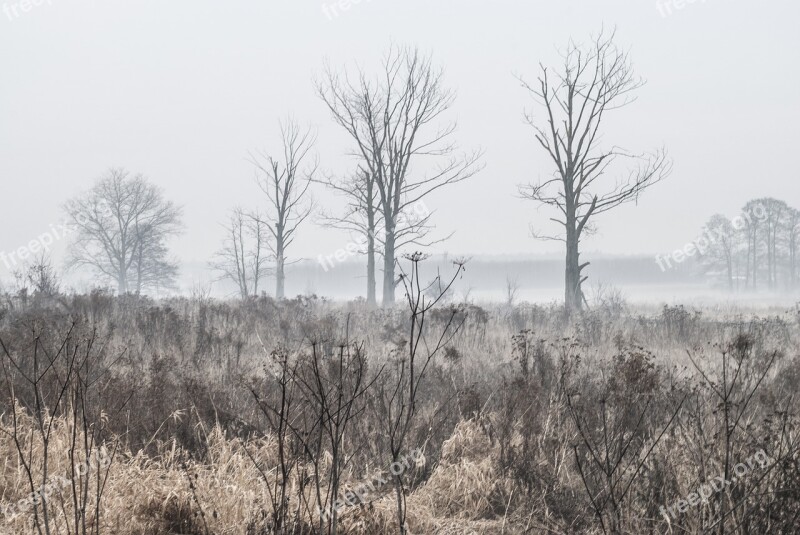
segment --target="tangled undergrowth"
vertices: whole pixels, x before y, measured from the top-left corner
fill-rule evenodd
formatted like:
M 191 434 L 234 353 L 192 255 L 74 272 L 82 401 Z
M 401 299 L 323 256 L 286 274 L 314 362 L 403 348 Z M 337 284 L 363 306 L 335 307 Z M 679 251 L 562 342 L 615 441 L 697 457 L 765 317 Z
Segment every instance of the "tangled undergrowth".
M 413 533 L 795 533 L 800 521 L 800 472 L 797 437 L 800 316 L 794 311 L 752 314 L 667 308 L 655 313 L 594 308 L 569 321 L 558 308 L 527 305 L 488 308 L 441 301 L 429 309 L 368 310 L 362 303 L 336 304 L 309 297 L 277 303 L 267 298 L 235 303 L 192 298 L 159 301 L 97 294 L 20 300 L 7 297 L 0 313 L 2 372 L 0 431 L 0 533 L 244 535 L 333 533 L 348 534 Z M 414 462 L 401 464 L 412 449 L 422 453 Z M 714 481 L 726 481 L 720 489 L 701 495 Z

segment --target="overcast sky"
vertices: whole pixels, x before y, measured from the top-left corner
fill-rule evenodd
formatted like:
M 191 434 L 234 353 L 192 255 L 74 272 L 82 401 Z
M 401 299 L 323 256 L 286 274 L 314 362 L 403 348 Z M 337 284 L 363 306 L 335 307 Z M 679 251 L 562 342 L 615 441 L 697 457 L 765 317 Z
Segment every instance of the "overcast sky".
M 552 65 L 569 38 L 584 41 L 603 26 L 617 28 L 617 44 L 630 49 L 637 73 L 648 80 L 636 103 L 612 116 L 603 139 L 636 152 L 665 146 L 675 163 L 671 178 L 648 192 L 639 203 L 602 216 L 599 233 L 586 244 L 589 250 L 623 254 L 668 252 L 693 239 L 712 212 L 734 215 L 744 202 L 757 196 L 774 196 L 800 207 L 800 182 L 795 159 L 800 140 L 800 34 L 797 30 L 800 6 L 796 0 L 704 0 L 659 9 L 655 1 L 365 0 L 345 11 L 320 0 L 158 0 L 38 0 L 39 6 L 14 0 L 0 0 L 0 245 L 0 251 L 15 250 L 63 219 L 62 202 L 88 188 L 110 165 L 145 174 L 185 209 L 186 233 L 174 243 L 174 252 L 185 262 L 205 262 L 219 246 L 224 215 L 232 206 L 256 207 L 263 202 L 246 158 L 248 151 L 278 147 L 278 121 L 289 114 L 317 130 L 320 165 L 330 172 L 347 172 L 353 162 L 343 156 L 349 144 L 314 93 L 312 81 L 327 60 L 334 66 L 356 62 L 371 71 L 390 43 L 418 45 L 445 69 L 445 80 L 458 94 L 453 110 L 459 124 L 457 139 L 462 149 L 484 148 L 486 169 L 479 175 L 429 200 L 441 233 L 456 233 L 441 249 L 459 254 L 548 253 L 559 246 L 531 239 L 529 224 L 544 221 L 549 214 L 516 197 L 517 184 L 546 177 L 553 171 L 521 116 L 534 105 L 513 75 L 535 78 L 539 61 Z M 335 251 L 349 240 L 345 234 L 324 230 L 309 222 L 302 229 L 290 256 L 315 257 Z M 335 206 L 336 200 L 319 189 L 314 195 L 322 206 Z

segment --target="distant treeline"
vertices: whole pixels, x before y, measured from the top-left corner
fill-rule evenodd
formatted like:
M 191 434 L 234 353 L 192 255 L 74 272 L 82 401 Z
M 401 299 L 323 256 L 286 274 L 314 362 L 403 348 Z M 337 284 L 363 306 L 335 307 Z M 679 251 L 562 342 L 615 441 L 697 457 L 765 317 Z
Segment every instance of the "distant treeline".
M 479 256 L 468 259 L 463 277 L 458 281 L 457 288 L 460 293 L 473 289 L 504 295 L 508 281 L 514 282 L 521 288 L 558 288 L 563 286 L 564 270 L 563 259 L 559 256 L 518 258 Z M 651 256 L 619 256 L 599 255 L 591 257 L 592 273 L 586 284 L 590 287 L 598 283 L 614 285 L 642 284 L 647 285 L 701 283 L 703 279 L 690 264 L 678 266 L 666 273 L 661 271 Z M 287 282 L 287 294 L 292 295 L 312 293 L 336 298 L 345 298 L 364 294 L 363 282 L 366 278 L 366 271 L 363 263 L 355 259 L 325 270 L 316 260 L 299 262 L 290 268 L 291 277 Z M 438 270 L 445 272 L 456 257 L 445 255 L 434 255 L 426 263 L 426 270 L 433 278 Z M 401 259 L 401 267 L 406 263 Z
M 798 288 L 798 239 L 800 235 L 800 211 L 775 198 L 758 198 L 746 203 L 739 214 L 731 219 L 721 214 L 714 214 L 704 226 L 701 237 L 666 258 L 659 258 L 662 269 L 674 263 L 679 263 L 690 257 L 700 270 L 715 285 L 727 287 L 730 291 L 753 291 L 766 289 L 778 291 Z

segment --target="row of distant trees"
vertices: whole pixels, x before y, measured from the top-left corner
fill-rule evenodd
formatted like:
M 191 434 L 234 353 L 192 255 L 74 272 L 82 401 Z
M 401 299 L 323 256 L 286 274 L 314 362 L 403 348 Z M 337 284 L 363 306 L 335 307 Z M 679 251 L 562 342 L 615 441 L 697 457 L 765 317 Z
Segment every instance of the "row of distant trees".
M 382 305 L 393 305 L 398 278 L 394 275 L 399 251 L 407 245 L 428 246 L 434 243 L 430 210 L 422 218 L 409 212 L 431 193 L 470 178 L 482 169 L 482 151 L 460 152 L 455 141 L 456 124 L 448 116 L 456 97 L 443 83 L 443 72 L 415 48 L 391 47 L 374 74 L 360 68 L 333 70 L 329 65 L 314 86 L 334 122 L 348 135 L 352 171 L 340 176 L 321 173 L 314 151 L 315 135 L 292 119 L 281 123 L 281 147 L 249 154 L 264 198 L 257 209 L 233 208 L 225 225 L 225 240 L 211 265 L 222 277 L 235 283 L 243 299 L 263 292 L 266 277 L 275 275 L 275 297 L 284 298 L 289 251 L 302 224 L 315 212 L 309 192 L 312 183 L 322 184 L 345 199 L 343 212 L 316 211 L 319 224 L 354 232 L 365 245 L 368 305 L 377 304 L 377 270 L 382 263 Z M 541 65 L 536 82 L 519 81 L 539 107 L 525 116 L 534 131 L 534 141 L 546 154 L 552 168 L 542 181 L 519 186 L 520 196 L 552 209 L 558 232 L 548 235 L 536 233 L 534 237 L 559 240 L 565 243 L 565 303 L 568 312 L 580 310 L 585 302 L 582 287 L 588 276 L 579 252 L 582 239 L 597 229 L 596 217 L 625 203 L 635 201 L 642 192 L 668 176 L 672 166 L 663 149 L 638 154 L 600 143 L 605 116 L 633 101 L 643 81 L 633 74 L 628 54 L 614 45 L 614 35 L 601 34 L 585 47 L 570 41 L 556 70 Z M 90 266 L 103 276 L 116 282 L 121 293 L 174 283 L 177 263 L 169 259 L 165 241 L 180 231 L 180 209 L 163 198 L 157 188 L 122 170 L 112 170 L 86 197 L 68 202 L 67 210 L 80 231 L 70 263 Z
M 319 223 L 361 235 L 367 248 L 367 303 L 377 303 L 377 259 L 382 258 L 382 304 L 393 305 L 398 281 L 395 272 L 398 250 L 409 244 L 430 245 L 431 215 L 410 214 L 414 206 L 435 190 L 465 180 L 480 170 L 481 151 L 461 155 L 453 138 L 457 126 L 444 117 L 454 102 L 454 94 L 442 85 L 442 71 L 433 66 L 430 58 L 411 48 L 391 48 L 376 77 L 361 71 L 336 73 L 330 67 L 316 84 L 317 94 L 328 107 L 334 120 L 350 136 L 355 170 L 347 176 L 322 175 L 314 151 L 316 136 L 291 118 L 280 125 L 282 145 L 275 150 L 249 154 L 264 199 L 256 209 L 233 208 L 225 225 L 225 239 L 211 264 L 221 277 L 236 283 L 240 297 L 246 298 L 263 292 L 266 277 L 275 277 L 275 297 L 285 297 L 286 266 L 291 262 L 289 252 L 300 227 L 315 210 L 309 191 L 312 183 L 321 183 L 345 199 L 346 209 L 340 213 L 317 211 Z M 165 241 L 181 231 L 181 210 L 165 199 L 157 187 L 122 169 L 111 169 L 88 194 L 67 202 L 67 211 L 79 231 L 69 262 L 71 266 L 89 266 L 103 277 L 115 282 L 120 293 L 174 286 L 177 264 L 169 256 Z
M 310 183 L 321 183 L 344 199 L 346 208 L 338 214 L 323 210 L 318 212 L 318 223 L 358 235 L 367 259 L 366 299 L 369 306 L 377 303 L 377 262 L 382 259 L 382 304 L 393 305 L 398 281 L 395 274 L 398 251 L 408 244 L 430 245 L 430 213 L 423 217 L 410 217 L 413 206 L 434 191 L 469 178 L 481 169 L 481 153 L 460 154 L 453 139 L 457 125 L 444 117 L 454 102 L 454 93 L 443 86 L 441 70 L 434 67 L 430 58 L 411 48 L 392 47 L 386 55 L 378 72 L 373 76 L 360 69 L 335 71 L 329 67 L 315 85 L 317 94 L 329 109 L 332 119 L 349 137 L 354 170 L 342 176 L 321 174 L 312 152 L 315 136 L 291 119 L 281 124 L 282 147 L 277 151 L 251 154 L 251 160 L 257 172 L 259 185 L 268 200 L 263 211 L 233 210 L 226 226 L 226 241 L 212 265 L 238 286 L 241 297 L 255 296 L 263 285 L 263 279 L 274 269 L 277 298 L 283 298 L 288 251 L 300 226 L 313 211 L 308 192 Z
M 374 76 L 360 69 L 335 71 L 328 67 L 316 86 L 317 94 L 327 106 L 335 123 L 346 132 L 351 141 L 349 153 L 354 159 L 354 171 L 346 176 L 315 177 L 316 165 L 298 179 L 314 139 L 308 132 L 302 133 L 293 121 L 283 127 L 283 161 L 263 153 L 251 158 L 261 177 L 260 185 L 269 198 L 269 213 L 265 216 L 235 209 L 227 229 L 228 239 L 215 266 L 238 284 L 242 297 L 257 293 L 267 260 L 259 248 L 262 243 L 273 244 L 270 253 L 276 264 L 277 297 L 282 297 L 286 251 L 298 227 L 312 211 L 310 205 L 302 202 L 310 182 L 321 182 L 346 199 L 346 210 L 338 214 L 321 213 L 321 223 L 359 234 L 366 245 L 368 305 L 377 302 L 376 275 L 378 257 L 382 258 L 382 304 L 393 305 L 395 297 L 397 252 L 405 245 L 432 245 L 430 212 L 423 218 L 408 217 L 408 210 L 436 190 L 468 179 L 482 168 L 480 151 L 459 155 L 453 138 L 457 125 L 444 118 L 454 103 L 454 93 L 443 85 L 442 71 L 416 49 L 392 47 L 385 56 L 380 68 Z M 561 240 L 565 245 L 565 303 L 568 313 L 582 309 L 585 299 L 582 287 L 588 276 L 583 271 L 590 263 L 580 260 L 580 241 L 597 229 L 596 217 L 638 198 L 644 191 L 669 176 L 672 167 L 664 149 L 639 154 L 600 144 L 606 115 L 633 102 L 644 81 L 634 74 L 628 54 L 614 44 L 614 34 L 601 33 L 586 47 L 570 41 L 556 70 L 541 65 L 536 82 L 518 81 L 538 105 L 537 112 L 524 115 L 534 132 L 535 142 L 546 154 L 553 168 L 544 180 L 519 186 L 520 196 L 553 209 L 556 234 L 535 233 L 534 238 Z M 420 169 L 433 170 L 422 175 Z
M 796 289 L 800 280 L 800 270 L 798 264 L 798 248 L 800 244 L 800 210 L 793 208 L 783 201 L 775 198 L 760 198 L 749 201 L 742 209 L 740 214 L 731 219 L 721 214 L 713 215 L 704 227 L 703 240 L 707 245 L 698 257 L 705 272 L 713 281 L 733 291 L 768 289 L 773 290 Z

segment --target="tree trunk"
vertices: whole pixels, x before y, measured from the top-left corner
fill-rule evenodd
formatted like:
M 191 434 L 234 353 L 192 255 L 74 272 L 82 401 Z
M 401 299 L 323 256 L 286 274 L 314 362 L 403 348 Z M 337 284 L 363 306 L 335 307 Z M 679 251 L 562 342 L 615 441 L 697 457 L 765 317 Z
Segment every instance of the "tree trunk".
M 382 307 L 389 307 L 395 304 L 395 284 L 394 280 L 395 266 L 395 242 L 394 227 L 387 224 L 385 240 L 384 262 L 383 296 Z
M 790 289 L 794 289 L 796 284 L 796 274 L 797 270 L 796 257 L 796 240 L 795 236 L 791 236 L 790 241 L 790 245 L 789 278 L 789 283 Z
M 567 215 L 566 242 L 565 285 L 565 305 L 567 314 L 571 315 L 582 310 L 583 301 L 583 297 L 581 289 L 581 271 L 579 257 L 579 239 L 575 217 Z
M 367 220 L 367 305 L 371 308 L 376 307 L 376 279 L 375 270 L 376 266 L 375 257 L 375 232 L 376 218 L 373 192 L 374 182 L 368 173 L 366 179 L 367 189 L 366 198 Z
M 139 248 L 137 268 L 136 276 L 137 274 L 136 285 L 136 294 L 141 295 L 143 272 L 143 258 L 142 247 L 140 244 Z
M 395 490 L 397 505 L 397 515 L 400 535 L 407 535 L 407 529 L 405 521 L 406 515 L 405 499 L 404 498 L 402 486 L 400 482 L 399 475 L 396 478 Z
M 285 298 L 285 273 L 284 266 L 285 262 L 284 253 L 284 243 L 283 236 L 279 233 L 276 245 L 276 299 L 280 300 Z
M 752 287 L 754 291 L 757 290 L 757 276 L 758 272 L 757 257 L 757 229 L 755 229 L 753 235 L 753 280 Z
M 375 307 L 376 303 L 376 281 L 375 270 L 376 266 L 375 257 L 375 246 L 374 229 L 369 230 L 367 240 L 367 305 L 370 307 Z
M 733 292 L 733 272 L 732 259 L 729 253 L 727 260 L 727 272 L 729 292 Z
M 750 240 L 748 234 L 747 241 L 748 239 L 745 261 L 746 267 L 745 290 L 746 292 L 750 288 L 751 282 L 750 260 L 751 256 L 750 247 Z
M 767 264 L 767 288 L 771 290 L 772 288 L 772 268 L 771 249 L 771 245 L 770 230 L 768 225 L 766 232 L 766 250 L 767 256 L 766 260 Z

